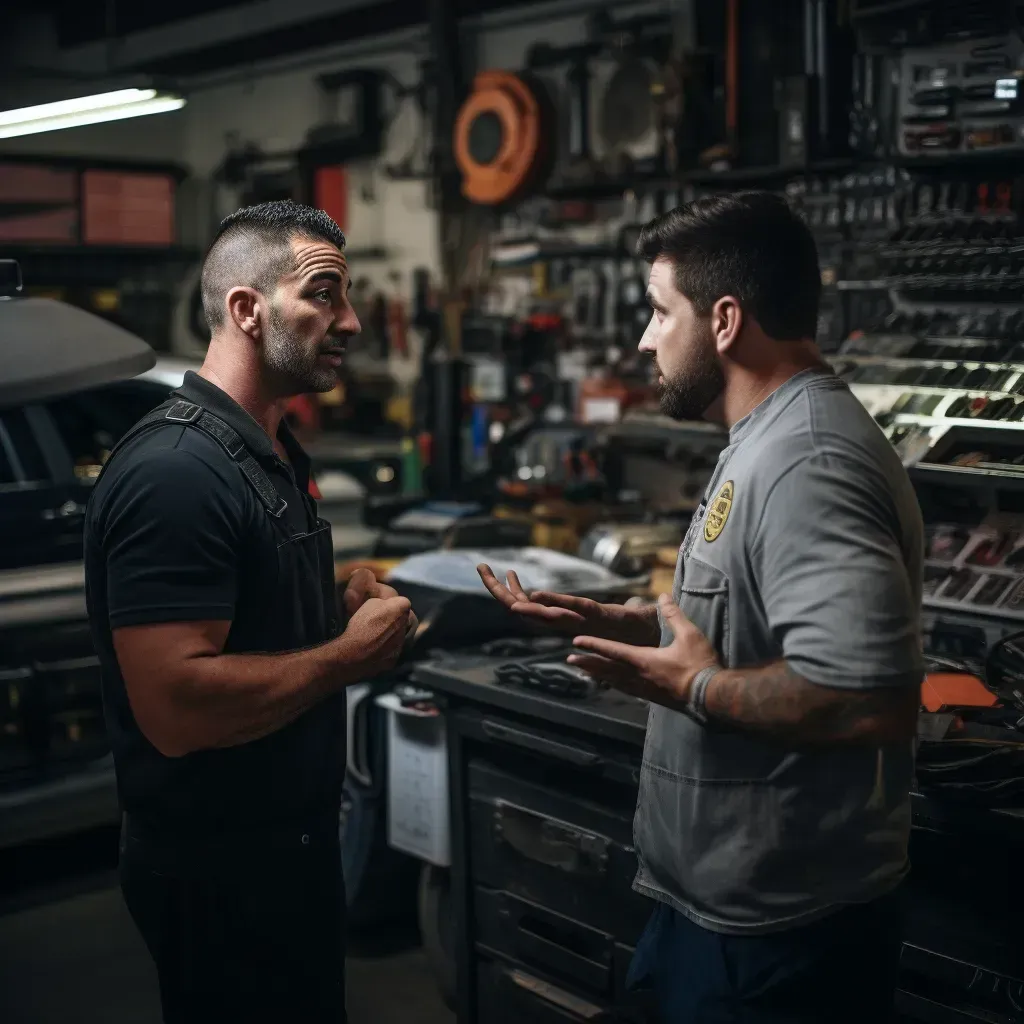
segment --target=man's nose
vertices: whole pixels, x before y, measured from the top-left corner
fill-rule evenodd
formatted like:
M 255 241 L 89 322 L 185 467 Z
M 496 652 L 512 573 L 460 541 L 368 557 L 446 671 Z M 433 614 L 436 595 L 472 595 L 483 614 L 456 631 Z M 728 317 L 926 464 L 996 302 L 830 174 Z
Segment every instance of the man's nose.
M 656 351 L 656 342 L 655 333 L 652 329 L 653 319 L 648 325 L 638 345 L 638 351 L 653 353 Z
M 335 321 L 335 329 L 340 333 L 351 335 L 357 335 L 361 333 L 361 325 L 355 310 L 350 306 L 342 311 Z

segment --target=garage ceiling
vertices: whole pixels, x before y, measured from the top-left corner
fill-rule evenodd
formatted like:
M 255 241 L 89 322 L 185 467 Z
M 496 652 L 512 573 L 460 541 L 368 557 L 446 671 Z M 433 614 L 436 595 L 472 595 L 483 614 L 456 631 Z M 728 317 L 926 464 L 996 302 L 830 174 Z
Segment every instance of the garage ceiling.
M 122 0 L 78 0 L 53 0 L 48 5 L 55 16 L 59 46 L 65 48 L 103 41 L 109 12 L 113 12 L 113 24 L 120 35 L 169 25 L 191 17 L 246 6 L 249 0 L 175 0 L 174 4 L 126 2 Z
M 137 72 L 185 78 L 270 58 L 289 55 L 406 28 L 427 21 L 427 0 L 188 0 L 176 0 L 168 4 L 147 4 L 125 0 L 44 0 L 33 9 L 47 11 L 51 24 L 47 33 L 54 50 L 31 61 L 34 66 L 69 72 Z M 525 5 L 528 0 L 452 0 L 459 17 Z

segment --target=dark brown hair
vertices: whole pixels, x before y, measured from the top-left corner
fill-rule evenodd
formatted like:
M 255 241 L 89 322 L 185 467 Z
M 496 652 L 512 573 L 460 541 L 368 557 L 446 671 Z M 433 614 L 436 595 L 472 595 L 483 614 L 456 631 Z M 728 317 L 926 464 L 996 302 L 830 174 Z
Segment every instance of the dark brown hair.
M 673 262 L 676 288 L 703 314 L 707 314 L 720 297 L 732 294 L 768 335 L 778 340 L 798 340 L 815 337 L 821 292 L 820 270 L 815 242 L 808 228 L 781 196 L 759 190 L 703 197 L 655 218 L 644 226 L 637 242 L 637 255 L 651 263 L 662 257 Z
M 281 276 L 293 269 L 293 259 L 289 244 L 295 236 L 326 241 L 343 250 L 346 243 L 344 233 L 331 217 L 321 210 L 286 200 L 265 203 L 242 208 L 223 220 L 207 251 L 202 270 L 202 296 L 204 313 L 212 332 L 223 322 L 225 297 L 232 288 L 240 286 L 251 287 L 267 294 Z

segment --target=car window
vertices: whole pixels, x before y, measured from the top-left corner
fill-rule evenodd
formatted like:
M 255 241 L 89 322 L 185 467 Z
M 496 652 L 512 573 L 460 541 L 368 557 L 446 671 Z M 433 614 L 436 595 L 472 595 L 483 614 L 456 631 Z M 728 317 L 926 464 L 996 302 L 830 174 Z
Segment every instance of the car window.
M 134 380 L 117 383 L 63 397 L 48 403 L 48 408 L 72 459 L 76 476 L 85 483 L 95 480 L 115 444 L 131 426 L 166 399 L 172 389 L 166 385 L 153 381 Z
M 23 409 L 15 408 L 0 412 L 0 485 L 31 483 L 48 480 L 50 475 L 44 456 L 34 432 Z
M 0 486 L 11 485 L 19 481 L 14 471 L 12 447 L 1 424 L 0 426 Z

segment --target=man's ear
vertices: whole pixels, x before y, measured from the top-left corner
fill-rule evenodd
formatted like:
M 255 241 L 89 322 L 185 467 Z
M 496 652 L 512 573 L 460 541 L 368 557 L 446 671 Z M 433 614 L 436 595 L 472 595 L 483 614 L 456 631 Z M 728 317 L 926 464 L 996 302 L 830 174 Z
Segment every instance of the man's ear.
M 254 340 L 259 340 L 261 333 L 261 323 L 263 300 L 261 294 L 253 288 L 239 286 L 231 289 L 227 294 L 225 300 L 228 314 L 234 324 Z
M 717 351 L 720 355 L 725 354 L 735 343 L 743 326 L 744 316 L 743 311 L 738 302 L 733 296 L 723 296 L 715 302 L 711 312 L 710 320 Z

